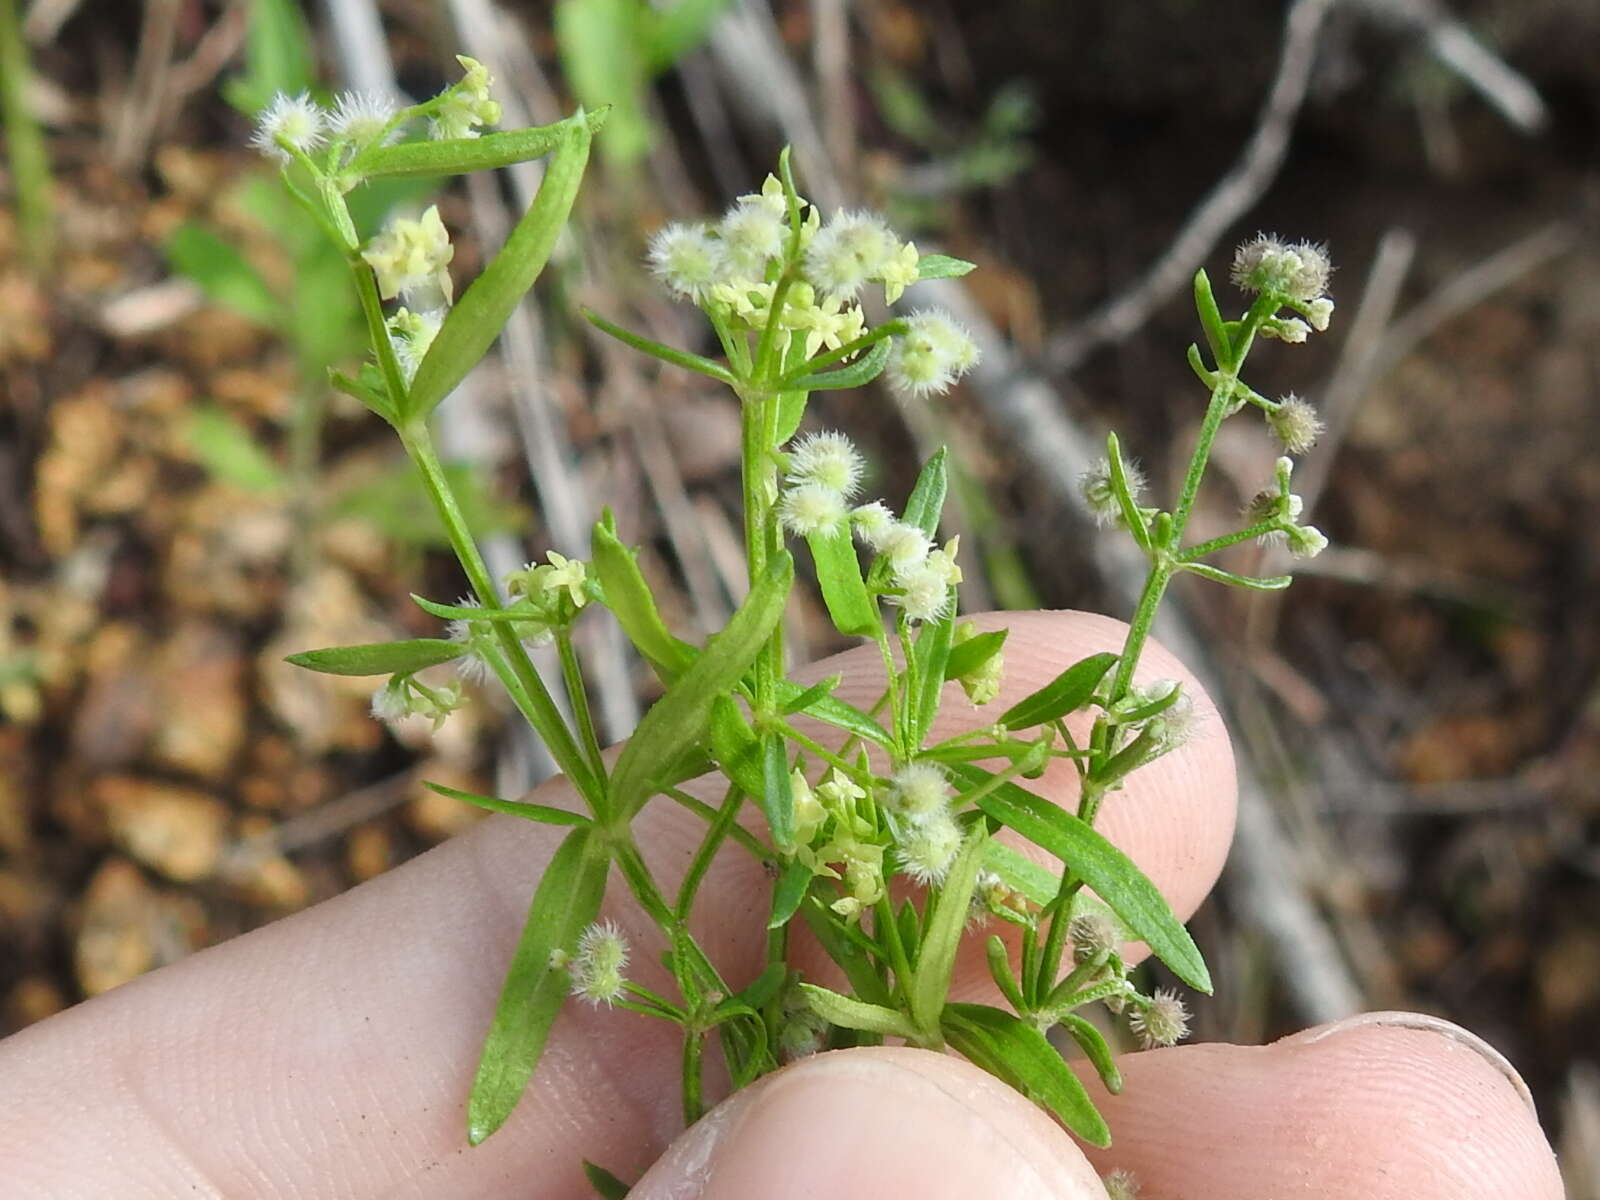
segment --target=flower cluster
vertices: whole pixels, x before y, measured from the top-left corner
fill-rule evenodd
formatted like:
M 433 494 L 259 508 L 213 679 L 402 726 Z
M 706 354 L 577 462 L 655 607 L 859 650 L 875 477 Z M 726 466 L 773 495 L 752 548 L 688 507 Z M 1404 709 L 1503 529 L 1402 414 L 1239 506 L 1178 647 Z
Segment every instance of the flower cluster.
M 500 104 L 491 98 L 489 90 L 493 80 L 484 64 L 467 56 L 457 55 L 456 59 L 464 71 L 464 78 L 444 92 L 431 103 L 430 136 L 436 140 L 478 138 L 478 126 L 497 124 L 502 116 Z
M 939 547 L 920 527 L 895 517 L 881 501 L 853 509 L 850 520 L 856 537 L 877 555 L 873 573 L 886 569 L 890 587 L 884 599 L 901 609 L 909 621 L 916 623 L 940 619 L 948 612 L 953 601 L 953 589 L 962 579 L 962 570 L 956 563 L 959 536 Z
M 1285 545 L 1296 558 L 1315 558 L 1328 544 L 1327 538 L 1313 525 L 1300 525 L 1298 519 L 1303 509 L 1303 499 L 1290 491 L 1293 461 L 1286 457 L 1281 457 L 1276 461 L 1274 485 L 1258 493 L 1247 506 L 1246 514 L 1255 524 L 1270 526 L 1259 535 L 1261 543 Z
M 865 788 L 837 767 L 813 790 L 798 770 L 791 776 L 797 856 L 816 875 L 843 881 L 845 894 L 831 904 L 832 911 L 853 921 L 885 895 L 883 864 L 885 848 L 880 838 L 876 807 Z
M 1237 249 L 1232 269 L 1232 280 L 1242 290 L 1264 296 L 1278 303 L 1260 328 L 1263 335 L 1291 343 L 1303 343 L 1311 331 L 1324 332 L 1327 328 L 1335 305 L 1326 293 L 1332 269 L 1325 247 L 1304 241 L 1288 245 L 1274 236 L 1262 234 Z M 1276 315 L 1276 306 L 1290 307 L 1306 318 L 1281 318 Z
M 842 210 L 824 223 L 817 208 L 800 197 L 792 213 L 782 182 L 769 175 L 760 192 L 739 197 L 717 223 L 695 222 L 672 224 L 659 231 L 650 242 L 647 258 L 652 272 L 675 294 L 702 307 L 723 330 L 757 336 L 771 326 L 787 363 L 790 346 L 799 338 L 802 360 L 849 345 L 868 332 L 860 295 L 869 284 L 881 285 L 885 303 L 893 305 L 920 276 L 921 256 L 913 242 L 900 240 L 878 214 Z M 917 397 L 944 391 L 977 362 L 977 349 L 968 333 L 946 314 L 927 310 L 906 318 L 907 330 L 896 338 L 884 375 L 896 390 Z
M 373 716 L 391 725 L 411 717 L 422 717 L 432 722 L 433 729 L 437 731 L 449 715 L 461 707 L 464 700 L 460 684 L 451 683 L 441 686 L 425 685 L 408 672 L 392 676 L 388 682 L 377 689 L 372 696 L 370 709 Z
M 615 923 L 610 920 L 589 924 L 580 936 L 575 954 L 559 950 L 552 953 L 552 966 L 567 968 L 571 993 L 597 1005 L 612 1005 L 624 995 L 627 982 L 624 974 L 630 955 L 628 943 Z
M 944 770 L 938 764 L 925 761 L 913 761 L 904 765 L 891 776 L 885 796 L 885 806 L 894 838 L 901 872 L 923 885 L 936 884 L 943 880 L 960 847 L 962 835 L 951 808 L 954 793 Z

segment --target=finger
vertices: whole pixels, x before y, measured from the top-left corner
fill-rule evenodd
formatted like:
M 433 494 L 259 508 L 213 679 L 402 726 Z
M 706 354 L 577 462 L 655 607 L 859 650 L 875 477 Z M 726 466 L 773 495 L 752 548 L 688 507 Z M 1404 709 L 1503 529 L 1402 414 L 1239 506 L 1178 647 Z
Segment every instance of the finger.
M 153 1195 L 191 1184 L 229 1197 L 324 1191 L 353 1195 L 492 1196 L 524 1192 L 533 1168 L 547 1196 L 584 1195 L 576 1162 L 584 1153 L 623 1173 L 641 1171 L 679 1129 L 677 1030 L 660 1022 L 571 1006 L 557 1022 L 535 1083 L 508 1127 L 470 1153 L 463 1144 L 464 1108 L 481 1041 L 531 894 L 557 839 L 548 828 L 498 818 L 405 867 L 309 912 L 199 955 L 26 1031 L 0 1047 L 0 1176 L 36 1181 L 37 1194 L 136 1195 L 142 1178 Z M 1193 905 L 1214 877 L 1231 823 L 1232 777 L 1219 727 L 1205 705 L 1195 741 L 1139 776 L 1108 805 L 1104 826 L 1139 856 L 1180 909 Z M 695 933 L 730 981 L 747 979 L 758 966 L 770 882 L 746 857 L 728 854 L 708 879 Z M 1011 615 L 1010 673 L 1000 709 L 1087 652 L 1119 646 L 1121 626 L 1083 614 Z M 638 840 L 666 879 L 679 875 L 702 831 L 697 821 L 658 801 L 640 816 Z M 819 675 L 872 663 L 857 653 L 821 665 Z M 555 805 L 571 800 L 557 783 L 536 798 Z M 650 932 L 636 914 L 618 909 L 646 944 Z M 1152 650 L 1152 671 L 1177 674 Z M 1168 829 L 1148 813 L 1171 811 Z
M 800 1062 L 735 1095 L 680 1137 L 630 1193 L 630 1200 L 745 1200 L 756 1195 L 768 1200 L 826 1196 L 833 1200 L 874 1200 L 886 1196 L 913 1196 L 923 1200 L 966 1200 L 977 1195 L 995 1200 L 1106 1200 L 1099 1178 L 1070 1138 L 1025 1098 L 965 1061 L 917 1050 L 878 1048 L 825 1053 Z
M 1554 1157 L 1540 1129 L 1527 1089 L 1502 1057 L 1473 1035 L 1435 1017 L 1379 1012 L 1307 1031 L 1268 1046 L 1194 1045 L 1130 1055 L 1119 1060 L 1126 1086 L 1121 1096 L 1099 1099 L 1113 1134 L 1113 1147 L 1089 1155 L 1102 1172 L 1119 1167 L 1132 1171 L 1146 1195 L 1167 1200 L 1272 1200 L 1301 1195 L 1337 1200 L 1555 1200 L 1564 1193 Z

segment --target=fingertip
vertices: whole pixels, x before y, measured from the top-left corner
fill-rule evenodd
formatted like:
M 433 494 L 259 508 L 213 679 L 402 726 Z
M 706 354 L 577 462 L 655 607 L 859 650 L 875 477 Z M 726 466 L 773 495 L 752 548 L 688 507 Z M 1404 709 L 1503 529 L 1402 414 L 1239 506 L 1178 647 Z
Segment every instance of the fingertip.
M 639 1200 L 742 1200 L 753 1195 L 775 1200 L 825 1195 L 840 1200 L 916 1195 L 921 1200 L 964 1200 L 978 1194 L 996 1199 L 1057 1197 L 1063 1200 L 1104 1200 L 1105 1188 L 1076 1145 L 1032 1104 L 990 1076 L 963 1061 L 925 1051 L 882 1047 L 825 1053 L 796 1064 L 737 1094 L 684 1134 L 629 1194 Z

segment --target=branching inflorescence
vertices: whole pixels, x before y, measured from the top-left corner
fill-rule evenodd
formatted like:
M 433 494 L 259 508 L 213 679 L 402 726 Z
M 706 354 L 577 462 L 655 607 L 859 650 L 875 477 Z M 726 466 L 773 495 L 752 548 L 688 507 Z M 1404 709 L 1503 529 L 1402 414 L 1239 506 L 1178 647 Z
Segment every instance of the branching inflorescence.
M 1146 995 L 1130 978 L 1125 946 L 1142 942 L 1194 989 L 1212 986 L 1201 954 L 1153 884 L 1093 825 L 1128 776 L 1185 741 L 1192 703 L 1175 681 L 1134 682 L 1141 653 L 1166 586 L 1179 573 L 1269 590 L 1290 580 L 1238 576 L 1209 560 L 1251 538 L 1278 541 L 1306 557 L 1326 543 L 1300 516 L 1285 457 L 1234 533 L 1185 546 L 1185 532 L 1219 424 L 1253 405 L 1292 453 L 1316 436 L 1316 415 L 1298 398 L 1266 399 L 1240 376 L 1258 334 L 1294 343 L 1328 324 L 1327 260 L 1320 248 L 1259 237 L 1239 250 L 1233 279 L 1256 298 L 1238 320 L 1223 320 L 1203 271 L 1194 292 L 1209 355 L 1192 346 L 1188 358 L 1210 397 L 1181 493 L 1171 510 L 1145 504 L 1142 481 L 1112 434 L 1105 459 L 1082 483 L 1101 520 L 1124 529 L 1149 559 L 1148 580 L 1120 653 L 1092 654 L 966 734 L 931 734 L 951 680 L 974 708 L 995 703 L 1002 687 L 1004 630 L 981 631 L 957 615 L 958 543 L 937 540 L 947 478 L 943 450 L 926 463 L 904 505 L 860 498 L 863 457 L 842 432 L 800 432 L 811 393 L 884 381 L 913 401 L 943 393 L 977 362 L 977 346 L 956 321 L 935 309 L 871 319 L 875 288 L 890 306 L 921 280 L 965 274 L 971 264 L 918 251 L 871 212 L 822 213 L 797 192 L 786 152 L 759 192 L 737 198 L 719 221 L 670 225 L 649 242 L 648 267 L 669 291 L 703 311 L 721 357 L 661 346 L 589 312 L 596 327 L 671 366 L 697 372 L 731 389 L 741 407 L 743 526 L 750 592 L 724 629 L 699 647 L 672 634 L 609 512 L 595 524 L 588 561 L 551 554 L 502 580 L 491 578 L 433 450 L 427 415 L 482 355 L 545 261 L 570 210 L 599 117 L 581 114 L 551 127 L 478 136 L 498 115 L 482 65 L 462 58 L 465 78 L 430 101 L 400 111 L 372 97 L 342 96 L 331 114 L 306 96 L 280 97 L 263 113 L 255 144 L 282 164 L 285 182 L 347 255 L 374 352 L 360 376 L 334 380 L 393 426 L 421 472 L 471 588 L 455 605 L 416 598 L 447 636 L 307 652 L 293 660 L 318 671 L 386 677 L 372 701 L 376 716 L 442 722 L 464 701 L 460 683 L 434 677 L 451 662 L 467 680 L 496 680 L 546 743 L 583 805 L 574 812 L 438 789 L 490 809 L 569 829 L 538 888 L 511 963 L 469 1104 L 470 1140 L 487 1138 L 514 1110 L 567 994 L 681 1026 L 685 1120 L 704 1112 L 703 1051 L 713 1038 L 736 1088 L 804 1053 L 894 1039 L 933 1049 L 949 1046 L 1029 1095 L 1091 1143 L 1110 1136 L 1086 1089 L 1044 1037 L 1061 1024 L 1113 1091 L 1121 1082 L 1109 1044 L 1079 1009 L 1104 1002 L 1144 1045 L 1171 1045 L 1188 1030 L 1184 1002 L 1164 989 Z M 358 239 L 343 197 L 382 175 L 460 173 L 550 154 L 542 191 L 501 251 L 458 299 L 450 275 L 454 250 L 436 208 Z M 571 635 L 576 622 L 606 608 L 666 687 L 618 758 L 603 759 Z M 807 686 L 790 679 L 780 625 L 802 545 L 837 631 L 876 647 L 884 678 L 877 701 L 861 709 L 837 697 L 838 676 Z M 731 844 L 769 869 L 765 966 L 754 978 L 726 978 L 689 931 L 709 862 Z M 634 820 L 647 804 L 680 804 L 704 821 L 703 838 L 671 895 L 640 854 Z M 629 977 L 629 945 L 599 913 L 612 866 L 658 930 L 669 982 L 655 989 Z M 1007 1008 L 949 1000 L 958 946 L 989 922 L 1013 932 L 986 937 L 988 965 Z M 789 960 L 790 931 L 803 920 L 849 981 L 843 992 L 805 980 Z M 1080 784 L 1070 813 L 1026 788 L 1055 759 L 1070 761 Z M 1062 863 L 1048 872 L 994 836 L 1004 827 Z M 561 678 L 547 680 L 527 652 L 536 644 L 555 645 Z M 738 820 L 750 804 L 764 816 L 765 837 L 752 836 Z M 431 139 L 403 140 L 422 121 Z

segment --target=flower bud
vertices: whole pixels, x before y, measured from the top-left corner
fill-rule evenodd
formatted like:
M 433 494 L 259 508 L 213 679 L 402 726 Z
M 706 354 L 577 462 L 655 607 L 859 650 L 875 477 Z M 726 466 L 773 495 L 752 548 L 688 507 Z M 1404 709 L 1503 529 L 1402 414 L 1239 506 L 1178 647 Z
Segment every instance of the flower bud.
M 260 153 L 287 164 L 291 159 L 290 148 L 306 154 L 323 144 L 327 115 L 306 91 L 292 97 L 280 91 L 259 115 L 251 143 Z
M 1185 1005 L 1175 992 L 1159 988 L 1150 998 L 1142 1003 L 1130 1000 L 1134 1007 L 1128 1025 L 1144 1049 L 1171 1046 L 1182 1040 L 1189 1032 L 1189 1015 Z
M 1303 454 L 1313 446 L 1323 430 L 1323 425 L 1312 406 L 1294 394 L 1284 397 L 1276 407 L 1268 412 L 1266 418 L 1269 426 L 1287 451 L 1293 454 Z
M 847 498 L 858 492 L 863 463 L 860 453 L 843 433 L 826 431 L 808 435 L 800 440 L 790 452 L 786 478 L 794 483 L 808 482 L 822 485 Z
M 489 96 L 489 88 L 493 81 L 486 67 L 477 60 L 457 54 L 457 61 L 465 71 L 464 78 L 445 92 L 432 116 L 429 135 L 436 140 L 475 138 L 479 136 L 476 126 L 496 124 L 501 118 L 501 106 Z

